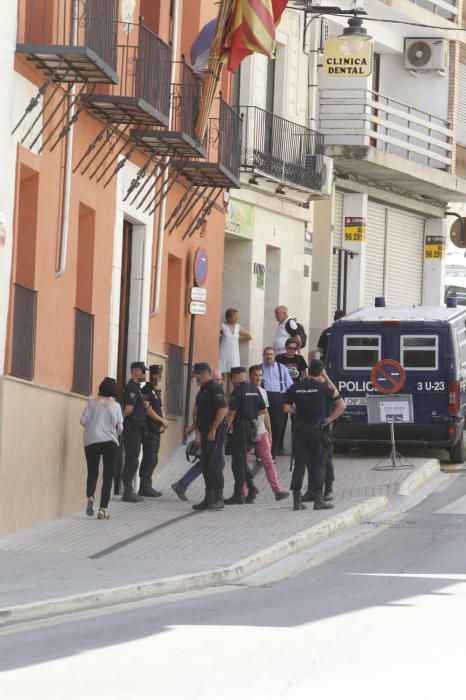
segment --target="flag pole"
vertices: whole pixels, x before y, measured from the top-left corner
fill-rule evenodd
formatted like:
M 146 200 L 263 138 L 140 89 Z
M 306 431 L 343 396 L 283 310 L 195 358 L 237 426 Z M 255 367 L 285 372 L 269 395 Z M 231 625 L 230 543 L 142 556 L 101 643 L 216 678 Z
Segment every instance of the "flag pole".
M 220 0 L 216 29 L 213 41 L 207 71 L 207 76 L 205 80 L 195 132 L 197 138 L 201 143 L 204 139 L 207 131 L 208 122 L 221 72 L 222 64 L 222 53 L 226 30 L 231 16 L 234 0 Z

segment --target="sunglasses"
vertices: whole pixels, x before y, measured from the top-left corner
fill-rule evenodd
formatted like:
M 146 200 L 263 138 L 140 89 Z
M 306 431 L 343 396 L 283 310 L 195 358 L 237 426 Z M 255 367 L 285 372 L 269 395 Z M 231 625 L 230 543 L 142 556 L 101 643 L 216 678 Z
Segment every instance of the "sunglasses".
M 288 349 L 295 350 L 299 349 L 296 347 L 298 346 L 288 346 Z

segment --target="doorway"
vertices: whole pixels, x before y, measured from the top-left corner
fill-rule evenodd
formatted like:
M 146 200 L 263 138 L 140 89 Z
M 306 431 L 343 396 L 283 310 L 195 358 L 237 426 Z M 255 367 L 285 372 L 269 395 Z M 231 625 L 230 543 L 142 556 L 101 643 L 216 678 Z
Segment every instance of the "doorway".
M 125 220 L 123 224 L 122 252 L 121 271 L 120 296 L 119 326 L 118 345 L 117 378 L 118 391 L 121 395 L 127 380 L 127 364 L 130 309 L 131 275 L 132 262 L 133 230 L 132 224 Z

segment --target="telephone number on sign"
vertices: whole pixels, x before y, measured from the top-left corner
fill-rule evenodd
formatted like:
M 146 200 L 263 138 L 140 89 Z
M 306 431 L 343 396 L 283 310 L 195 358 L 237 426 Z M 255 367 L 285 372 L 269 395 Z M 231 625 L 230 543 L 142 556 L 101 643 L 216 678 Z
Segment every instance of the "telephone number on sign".
M 444 257 L 443 250 L 426 250 L 425 257 L 428 258 L 442 258 Z
M 441 381 L 423 381 L 418 382 L 416 387 L 418 391 L 445 391 L 446 387 L 445 382 Z

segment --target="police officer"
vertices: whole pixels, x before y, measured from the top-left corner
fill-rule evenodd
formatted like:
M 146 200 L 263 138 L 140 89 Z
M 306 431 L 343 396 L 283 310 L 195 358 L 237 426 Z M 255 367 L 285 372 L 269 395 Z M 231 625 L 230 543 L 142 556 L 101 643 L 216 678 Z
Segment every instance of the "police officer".
M 236 504 L 253 503 L 259 491 L 255 486 L 248 462 L 248 456 L 257 435 L 257 420 L 259 415 L 265 414 L 266 406 L 259 389 L 246 381 L 246 367 L 240 367 L 231 368 L 231 377 L 234 388 L 230 399 L 227 423 L 232 460 L 231 464 L 235 482 L 233 495 L 225 500 L 225 504 Z M 243 485 L 245 480 L 249 490 L 245 499 L 243 495 Z
M 123 431 L 123 442 L 125 458 L 122 476 L 124 487 L 122 501 L 135 503 L 144 500 L 142 496 L 135 494 L 132 483 L 137 472 L 142 441 L 147 429 L 146 416 L 146 409 L 140 386 L 145 380 L 146 367 L 144 362 L 137 361 L 130 364 L 131 378 L 126 385 L 124 390 L 123 405 L 124 426 Z
M 224 508 L 223 496 L 224 480 L 223 474 L 224 464 L 223 444 L 225 439 L 226 431 L 225 419 L 227 408 L 223 388 L 212 377 L 211 367 L 206 362 L 199 362 L 194 365 L 192 374 L 197 375 L 201 387 L 196 397 L 193 426 L 200 442 L 202 457 L 203 474 L 205 483 L 205 496 L 202 502 L 193 506 L 194 510 L 219 510 Z
M 325 366 L 321 360 L 313 360 L 309 367 L 309 378 L 295 384 L 287 390 L 284 400 L 284 411 L 288 413 L 296 412 L 295 427 L 293 433 L 293 453 L 295 462 L 292 477 L 291 486 L 294 502 L 293 510 L 302 510 L 306 508 L 302 501 L 301 490 L 306 467 L 309 462 L 313 490 L 315 495 L 314 506 L 315 510 L 333 508 L 333 504 L 323 500 L 323 490 L 326 474 L 327 462 L 325 429 L 345 411 L 345 403 L 334 386 L 329 384 L 323 373 Z M 328 415 L 328 403 L 330 399 L 334 400 L 332 411 Z
M 149 366 L 149 381 L 144 386 L 142 390 L 143 399 L 147 402 L 148 406 L 146 409 L 146 419 L 147 429 L 142 441 L 143 455 L 139 471 L 140 481 L 139 495 L 144 497 L 158 497 L 163 494 L 152 487 L 152 475 L 158 463 L 158 454 L 160 446 L 160 435 L 170 426 L 165 417 L 161 399 L 161 391 L 158 387 L 158 382 L 161 378 L 163 367 L 157 364 Z

